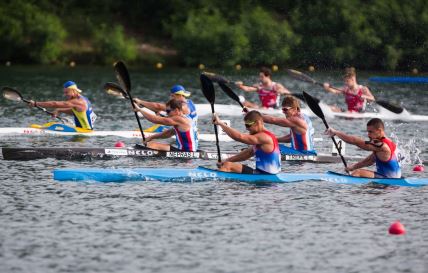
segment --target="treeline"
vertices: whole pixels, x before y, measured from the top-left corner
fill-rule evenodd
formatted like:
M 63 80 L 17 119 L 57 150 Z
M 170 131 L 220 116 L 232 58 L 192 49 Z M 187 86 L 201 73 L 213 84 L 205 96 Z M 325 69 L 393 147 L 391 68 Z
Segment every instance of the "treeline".
M 353 65 L 361 69 L 383 69 L 390 70 L 416 68 L 427 71 L 428 61 L 428 0 L 403 1 L 399 0 L 379 0 L 375 1 L 353 0 L 303 0 L 299 1 L 279 0 L 236 0 L 232 1 L 214 0 L 132 0 L 125 1 L 69 0 L 54 1 L 43 0 L 3 0 L 0 4 L 0 60 L 27 63 L 66 63 L 73 60 L 89 63 L 110 63 L 120 58 L 128 62 L 146 62 L 163 61 L 168 58 L 181 65 L 193 66 L 202 63 L 209 66 L 227 66 L 239 63 L 246 65 L 274 64 L 300 66 L 314 65 L 318 67 L 335 68 Z M 157 51 L 141 54 L 141 43 L 176 50 L 177 54 L 171 57 Z

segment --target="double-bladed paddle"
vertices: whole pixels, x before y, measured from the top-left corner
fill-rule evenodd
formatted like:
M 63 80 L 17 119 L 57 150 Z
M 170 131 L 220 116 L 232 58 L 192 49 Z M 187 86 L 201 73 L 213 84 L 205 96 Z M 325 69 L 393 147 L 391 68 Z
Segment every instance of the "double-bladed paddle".
M 222 76 L 214 73 L 208 72 L 204 72 L 202 73 L 208 77 L 208 78 L 214 82 L 216 82 L 221 86 L 220 84 L 231 84 L 238 85 L 238 82 L 234 82 L 229 80 Z M 303 96 L 302 94 L 294 93 L 289 94 L 303 101 L 305 101 Z M 235 100 L 232 96 L 231 96 L 225 91 L 231 98 Z M 237 95 L 238 100 L 239 102 L 239 98 Z M 242 103 L 240 103 L 241 105 L 242 107 Z
M 215 92 L 214 87 L 212 82 L 205 74 L 201 74 L 200 76 L 201 88 L 204 95 L 210 104 L 211 106 L 212 114 L 216 113 L 215 112 L 214 106 L 215 100 Z M 214 129 L 216 138 L 216 143 L 218 158 L 218 162 L 221 162 L 221 156 L 218 136 L 217 125 L 214 125 Z
M 323 87 L 323 83 L 319 82 L 315 80 L 309 76 L 299 71 L 291 69 L 287 69 L 287 71 L 291 77 L 295 78 L 295 79 L 313 84 L 318 85 Z M 377 100 L 376 98 L 375 102 L 379 105 L 385 108 L 394 113 L 399 114 L 403 112 L 405 110 L 401 107 L 384 100 Z M 340 91 L 342 91 L 342 90 L 335 87 L 330 86 L 330 88 Z
M 127 95 L 131 103 L 133 109 L 136 109 L 133 99 L 131 95 L 131 84 L 129 74 L 127 69 L 125 65 L 122 61 L 118 61 L 114 66 L 117 78 L 122 87 L 124 88 Z M 140 131 L 144 142 L 145 142 L 145 137 L 144 132 L 142 128 L 140 120 L 136 111 L 134 113 L 137 120 Z
M 329 126 L 326 120 L 323 112 L 315 98 L 312 97 L 312 96 L 305 92 L 303 92 L 303 95 L 305 99 L 307 104 L 314 114 L 320 118 L 323 122 L 326 128 L 327 128 L 328 130 Z M 331 138 L 338 152 L 345 167 L 346 169 L 347 165 L 347 164 L 342 154 L 341 155 L 341 150 L 338 145 L 333 135 Z
M 3 97 L 9 100 L 18 102 L 22 101 L 28 104 L 30 103 L 30 100 L 28 100 L 24 98 L 23 97 L 19 91 L 10 87 L 3 87 L 2 89 Z M 36 105 L 35 107 L 44 112 L 52 116 L 54 116 L 54 113 L 49 111 L 42 107 Z M 63 123 L 65 123 L 65 120 L 57 116 L 56 115 L 56 119 L 60 120 Z

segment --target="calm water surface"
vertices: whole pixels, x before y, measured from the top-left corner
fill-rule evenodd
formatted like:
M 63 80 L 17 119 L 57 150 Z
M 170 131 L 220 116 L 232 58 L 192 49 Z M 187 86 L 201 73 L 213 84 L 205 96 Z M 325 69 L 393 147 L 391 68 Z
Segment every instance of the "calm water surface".
M 75 162 L 47 159 L 27 162 L 0 161 L 0 272 L 353 272 L 428 272 L 428 188 L 406 188 L 369 185 L 341 185 L 324 182 L 306 182 L 258 187 L 242 183 L 209 182 L 201 183 L 167 183 L 155 182 L 112 184 L 58 183 L 52 179 L 52 169 L 67 167 L 114 167 L 169 166 L 192 167 L 199 165 L 214 166 L 214 162 L 116 159 L 109 161 L 91 161 Z M 86 67 L 75 68 L 12 67 L 0 69 L 0 86 L 16 87 L 26 97 L 38 100 L 62 100 L 62 82 L 73 79 L 91 100 L 98 115 L 97 128 L 101 130 L 126 130 L 138 128 L 133 115 L 125 101 L 112 98 L 100 91 L 103 83 L 115 80 L 112 68 Z M 206 103 L 198 87 L 198 70 L 178 70 L 148 71 L 130 68 L 133 92 L 137 97 L 162 101 L 166 100 L 170 86 L 179 82 L 193 93 L 192 98 L 196 103 Z M 419 160 L 425 161 L 428 156 L 428 122 L 418 124 L 389 121 L 386 129 L 404 148 L 408 158 L 403 167 L 406 176 L 428 176 L 411 172 L 414 164 Z M 428 116 L 428 85 L 371 85 L 376 96 L 403 103 L 410 112 Z M 67 137 L 2 137 L 0 141 L 1 146 L 73 146 L 77 147 L 112 146 L 119 138 L 113 137 L 83 139 Z M 49 116 L 20 104 L 0 99 L 0 127 L 26 127 L 33 122 L 39 124 L 49 121 Z M 342 98 L 327 94 L 319 88 L 292 80 L 280 72 L 273 77 L 294 92 L 306 90 L 330 103 L 343 103 Z M 341 164 L 283 164 L 283 171 L 306 172 L 342 171 Z M 365 120 L 329 120 L 332 126 L 364 137 Z M 255 81 L 257 72 L 252 70 L 235 73 L 220 71 L 234 80 Z M 403 236 L 387 235 L 388 226 L 395 220 L 399 220 L 406 226 L 407 234 Z M 340 84 L 340 72 L 330 73 L 317 72 L 311 75 L 318 80 Z M 201 132 L 211 132 L 212 128 L 208 118 L 200 118 Z M 244 146 L 234 143 L 222 143 L 221 148 L 225 150 L 238 149 Z M 313 118 L 318 137 L 322 137 L 323 123 Z M 363 156 L 367 154 L 349 146 L 346 153 Z M 231 118 L 233 126 L 244 131 L 240 118 Z M 373 74 L 361 73 L 359 83 L 367 83 L 367 78 Z M 218 93 L 217 101 L 221 103 L 234 103 Z M 201 143 L 202 148 L 213 150 L 213 143 Z M 318 147 L 331 147 L 327 140 L 323 143 L 317 143 Z M 129 146 L 138 140 L 121 139 Z M 277 133 L 281 132 L 279 128 L 268 127 Z

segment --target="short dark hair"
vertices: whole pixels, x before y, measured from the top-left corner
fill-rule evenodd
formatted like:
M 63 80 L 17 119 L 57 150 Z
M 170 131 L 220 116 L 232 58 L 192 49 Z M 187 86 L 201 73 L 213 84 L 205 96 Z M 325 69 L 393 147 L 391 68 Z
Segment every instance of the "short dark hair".
M 269 77 L 271 77 L 272 73 L 270 69 L 266 67 L 261 67 L 260 70 L 260 72 L 264 74 L 264 76 Z
M 249 112 L 245 115 L 244 120 L 247 121 L 254 121 L 263 120 L 261 113 L 255 110 L 253 110 Z
M 384 124 L 382 120 L 378 118 L 374 118 L 372 119 L 371 119 L 367 122 L 367 126 L 371 126 L 377 129 L 384 129 Z
M 182 110 L 183 101 L 176 99 L 170 99 L 166 104 L 167 107 L 168 105 L 171 109 L 172 110 L 179 109 L 181 112 Z

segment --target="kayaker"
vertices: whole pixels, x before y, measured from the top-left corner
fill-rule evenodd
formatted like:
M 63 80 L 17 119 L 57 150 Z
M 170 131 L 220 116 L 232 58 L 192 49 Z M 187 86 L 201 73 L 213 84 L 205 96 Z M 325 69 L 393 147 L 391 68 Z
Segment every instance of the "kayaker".
M 168 126 L 172 126 L 172 128 L 153 135 L 146 138 L 145 144 L 150 148 L 165 151 L 184 151 L 193 152 L 198 150 L 198 144 L 197 129 L 189 115 L 184 114 L 183 106 L 187 103 L 177 99 L 170 99 L 165 105 L 165 109 L 167 116 L 165 117 L 153 114 L 147 109 L 138 107 L 137 104 L 135 111 L 140 113 L 148 120 L 154 123 Z M 177 147 L 172 147 L 171 145 L 157 142 L 152 142 L 153 139 L 168 138 L 175 135 L 176 138 Z
M 386 137 L 384 129 L 384 124 L 382 120 L 377 118 L 373 118 L 367 122 L 367 130 L 369 141 L 365 141 L 360 137 L 349 135 L 343 132 L 330 127 L 326 132 L 329 136 L 337 136 L 346 142 L 355 145 L 364 150 L 372 151 L 373 153 L 361 161 L 346 168 L 353 176 L 373 178 L 401 178 L 401 168 L 399 163 L 399 159 L 397 155 L 397 146 L 392 140 Z M 376 165 L 376 171 L 367 170 L 361 168 L 373 165 L 375 163 Z
M 280 96 L 282 94 L 290 94 L 290 91 L 283 86 L 282 84 L 272 81 L 271 76 L 272 74 L 270 69 L 266 67 L 261 67 L 259 74 L 259 78 L 260 82 L 251 86 L 247 86 L 240 82 L 236 82 L 237 87 L 246 92 L 257 92 L 261 103 L 261 106 L 258 105 L 245 100 L 243 97 L 239 97 L 242 99 L 244 106 L 251 108 L 261 108 L 259 107 L 268 108 L 279 108 Z
M 94 123 L 97 117 L 92 108 L 91 102 L 85 96 L 81 95 L 82 91 L 77 86 L 75 82 L 71 81 L 64 82 L 63 88 L 64 96 L 68 99 L 65 101 L 35 101 L 31 100 L 29 105 L 33 107 L 38 106 L 45 108 L 55 108 L 54 114 L 53 116 L 55 117 L 62 113 L 68 114 L 74 116 L 75 127 L 86 129 L 89 130 L 93 130 Z
M 368 87 L 358 84 L 356 78 L 356 73 L 354 68 L 347 68 L 343 77 L 345 86 L 341 89 L 336 89 L 332 88 L 330 84 L 326 82 L 323 86 L 325 90 L 334 94 L 343 94 L 345 97 L 345 101 L 347 105 L 347 110 L 350 112 L 364 112 L 366 107 L 366 101 L 374 101 L 375 99 Z M 342 112 L 342 109 L 336 106 L 332 106 L 331 109 L 335 112 Z
M 194 122 L 195 126 L 197 126 L 197 121 L 198 117 L 195 105 L 192 100 L 188 98 L 191 94 L 190 92 L 186 91 L 182 85 L 174 85 L 170 90 L 170 99 L 176 99 L 185 102 L 187 106 L 183 107 L 184 114 L 188 115 Z M 157 113 L 164 112 L 167 107 L 165 103 L 150 102 L 136 98 L 134 98 L 134 102 L 153 111 Z
M 242 133 L 235 129 L 228 126 L 223 122 L 219 118 L 215 113 L 213 117 L 213 123 L 220 126 L 228 136 L 235 140 L 252 146 L 218 164 L 219 169 L 220 171 L 250 174 L 278 174 L 281 170 L 281 156 L 277 139 L 275 135 L 265 129 L 262 115 L 257 111 L 254 110 L 247 113 L 244 118 L 245 126 L 249 133 L 249 134 Z M 248 166 L 237 162 L 246 160 L 252 157 L 254 155 L 256 164 L 255 169 Z
M 267 123 L 290 128 L 289 134 L 278 138 L 278 142 L 287 143 L 291 143 L 291 149 L 283 145 L 280 146 L 280 150 L 288 153 L 297 151 L 297 152 L 305 154 L 316 154 L 313 143 L 313 139 L 314 129 L 311 121 L 309 117 L 301 112 L 299 101 L 294 96 L 286 96 L 282 102 L 282 110 L 285 116 L 286 117 L 276 117 L 268 115 L 262 115 L 264 123 Z

